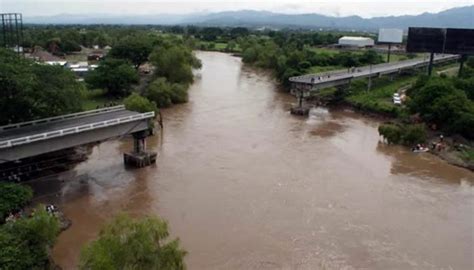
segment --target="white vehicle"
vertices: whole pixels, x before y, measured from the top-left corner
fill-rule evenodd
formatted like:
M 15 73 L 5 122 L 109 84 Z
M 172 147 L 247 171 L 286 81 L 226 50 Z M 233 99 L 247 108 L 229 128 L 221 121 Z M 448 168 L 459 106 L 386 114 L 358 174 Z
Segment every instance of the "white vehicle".
M 402 103 L 401 98 L 399 97 L 395 97 L 394 95 L 393 99 L 393 103 L 396 105 L 401 105 Z

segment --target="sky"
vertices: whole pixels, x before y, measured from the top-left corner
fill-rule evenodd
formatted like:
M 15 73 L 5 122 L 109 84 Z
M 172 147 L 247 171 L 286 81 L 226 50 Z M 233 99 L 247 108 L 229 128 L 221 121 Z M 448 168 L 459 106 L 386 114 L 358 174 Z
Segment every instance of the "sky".
M 65 0 L 61 1 L 55 0 L 0 0 L 0 13 L 9 12 L 19 12 L 26 16 L 47 16 L 61 14 L 102 14 L 119 15 L 161 14 L 165 13 L 172 14 L 184 14 L 198 12 L 212 12 L 247 9 L 268 11 L 293 14 L 302 13 L 316 13 L 334 16 L 342 16 L 357 15 L 367 18 L 378 16 L 401 15 L 414 15 L 426 12 L 437 12 L 455 7 L 473 5 L 474 0 L 429 1 L 419 0 L 380 0 L 360 1 L 338 0 L 316 1 L 262 0 L 243 0 L 239 1 L 219 0 L 206 1 L 194 0 L 119 0 Z

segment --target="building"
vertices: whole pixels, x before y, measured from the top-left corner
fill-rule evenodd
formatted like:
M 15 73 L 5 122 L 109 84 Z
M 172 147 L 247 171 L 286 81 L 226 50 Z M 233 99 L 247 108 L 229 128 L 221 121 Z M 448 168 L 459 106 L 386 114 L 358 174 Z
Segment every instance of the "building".
M 27 57 L 32 59 L 38 62 L 47 64 L 52 65 L 56 65 L 65 66 L 67 62 L 67 61 L 48 52 L 39 47 L 35 47 L 32 53 L 28 54 Z
M 342 36 L 338 41 L 338 46 L 341 47 L 370 47 L 374 46 L 374 40 L 370 38 L 365 37 L 347 36 Z

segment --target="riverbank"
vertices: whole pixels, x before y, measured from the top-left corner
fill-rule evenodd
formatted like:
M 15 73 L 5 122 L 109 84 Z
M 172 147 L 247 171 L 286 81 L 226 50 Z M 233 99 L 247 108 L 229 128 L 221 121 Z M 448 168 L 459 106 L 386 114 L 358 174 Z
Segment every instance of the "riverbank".
M 410 123 L 423 124 L 425 127 L 426 139 L 420 139 L 419 143 L 429 145 L 436 145 L 441 143 L 443 147 L 430 149 L 429 153 L 436 155 L 450 164 L 474 171 L 474 142 L 468 140 L 458 135 L 447 136 L 446 133 L 439 130 L 432 130 L 426 125 L 422 123 L 420 117 L 415 115 L 410 115 L 405 107 L 393 104 L 392 99 L 393 93 L 398 93 L 402 96 L 416 81 L 418 76 L 408 75 L 393 80 L 385 79 L 376 79 L 371 90 L 367 90 L 367 83 L 362 81 L 357 81 L 348 89 L 346 93 L 342 93 L 336 89 L 323 89 L 317 94 L 311 97 L 309 103 L 315 106 L 321 105 L 333 107 L 341 106 L 350 108 L 362 114 L 390 123 L 394 123 L 402 126 Z M 417 144 L 416 142 L 412 145 L 405 146 L 410 149 Z M 444 136 L 443 141 L 439 140 L 440 135 Z
M 96 238 L 101 228 L 118 213 L 125 212 L 133 216 L 159 215 L 169 221 L 171 237 L 179 237 L 184 249 L 189 252 L 185 259 L 188 269 L 229 269 L 294 268 L 315 269 L 323 267 L 330 269 L 439 269 L 443 268 L 468 269 L 471 264 L 472 206 L 474 202 L 472 172 L 448 164 L 433 155 L 415 155 L 403 147 L 379 143 L 377 127 L 380 122 L 347 110 L 327 110 L 319 107 L 307 118 L 294 117 L 288 113 L 295 98 L 279 89 L 270 73 L 244 66 L 240 59 L 223 53 L 197 52 L 204 65 L 189 91 L 189 102 L 163 109 L 164 133 L 147 139 L 147 147 L 158 150 L 157 165 L 138 170 L 127 170 L 123 165 L 122 153 L 133 145 L 132 140 L 108 141 L 94 147 L 88 159 L 66 174 L 59 175 L 60 183 L 48 182 L 48 186 L 58 188 L 59 192 L 43 200 L 54 201 L 74 223 L 72 227 L 60 234 L 53 251 L 54 260 L 65 269 L 76 269 L 81 247 Z

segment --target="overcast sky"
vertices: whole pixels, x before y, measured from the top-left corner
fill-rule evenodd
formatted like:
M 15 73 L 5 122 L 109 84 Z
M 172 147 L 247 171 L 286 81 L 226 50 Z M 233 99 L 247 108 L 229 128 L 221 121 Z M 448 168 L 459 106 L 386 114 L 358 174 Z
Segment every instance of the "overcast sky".
M 0 12 L 20 12 L 25 16 L 52 15 L 68 13 L 76 14 L 142 14 L 174 13 L 179 14 L 197 12 L 210 12 L 248 9 L 287 13 L 315 13 L 338 16 L 358 15 L 364 17 L 385 16 L 390 15 L 419 14 L 425 12 L 437 12 L 454 7 L 473 5 L 473 0 L 432 1 L 418 0 L 381 0 L 359 1 L 338 0 L 316 1 L 263 0 L 251 0 L 236 1 L 222 0 L 218 1 L 182 0 L 167 1 L 159 0 L 67 0 L 60 1 L 56 0 L 0 0 Z

